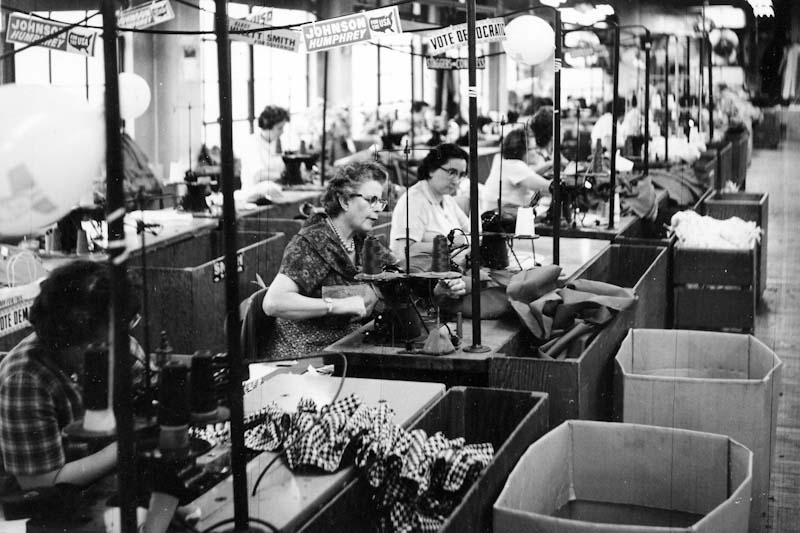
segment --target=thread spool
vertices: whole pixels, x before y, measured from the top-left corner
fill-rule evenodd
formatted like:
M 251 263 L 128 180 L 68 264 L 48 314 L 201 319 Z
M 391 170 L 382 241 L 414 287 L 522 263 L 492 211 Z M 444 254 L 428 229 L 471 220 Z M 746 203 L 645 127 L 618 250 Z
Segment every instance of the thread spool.
M 89 253 L 88 238 L 85 230 L 81 229 L 77 229 L 76 253 L 80 255 Z
M 86 431 L 99 432 L 109 432 L 115 430 L 115 418 L 110 407 L 109 396 L 110 387 L 109 358 L 108 346 L 104 343 L 96 343 L 90 345 L 84 354 L 84 403 L 86 411 L 83 422 L 83 427 Z
M 378 253 L 380 246 L 380 244 L 375 236 L 368 235 L 365 240 L 362 249 L 362 270 L 364 274 L 371 275 L 376 275 L 382 273 L 382 267 Z
M 189 367 L 179 362 L 169 362 L 163 368 L 161 372 L 159 396 L 158 421 L 160 428 L 158 448 L 163 452 L 186 450 L 189 444 L 188 425 L 190 417 L 190 396 L 187 391 Z
M 190 390 L 191 388 L 191 413 L 194 418 L 203 418 L 212 417 L 216 414 L 217 408 L 217 402 L 214 392 L 214 378 L 213 359 L 212 354 L 208 351 L 197 351 L 191 359 Z
M 450 251 L 447 239 L 444 235 L 435 235 L 433 242 L 431 272 L 446 272 L 450 271 Z

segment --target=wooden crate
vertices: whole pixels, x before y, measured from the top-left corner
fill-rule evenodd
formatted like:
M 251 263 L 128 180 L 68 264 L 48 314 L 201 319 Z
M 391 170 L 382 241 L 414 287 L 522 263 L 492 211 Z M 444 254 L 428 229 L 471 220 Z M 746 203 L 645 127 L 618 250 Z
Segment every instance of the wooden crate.
M 723 220 L 733 217 L 737 217 L 743 220 L 755 222 L 761 229 L 761 239 L 756 248 L 756 258 L 757 298 L 760 302 L 767 283 L 767 260 L 769 199 L 768 194 L 755 192 L 739 192 L 731 193 L 715 192 L 703 202 L 700 213 L 718 219 Z
M 714 186 L 715 190 L 721 190 L 727 181 L 733 180 L 732 169 L 733 162 L 732 157 L 732 144 L 726 140 L 717 142 L 709 143 L 708 148 L 717 151 L 717 168 L 715 173 Z
M 164 330 L 174 350 L 180 353 L 192 353 L 199 349 L 221 350 L 224 344 L 223 320 L 225 315 L 225 299 L 223 234 L 218 231 L 212 231 L 158 250 L 147 256 L 147 297 L 150 331 L 150 348 L 158 346 L 160 331 Z M 257 273 L 267 280 L 272 280 L 277 272 L 285 242 L 284 234 L 240 231 L 237 236 L 239 247 L 239 296 L 243 299 L 259 288 L 254 282 Z M 141 267 L 134 266 L 132 270 L 142 272 Z
M 637 297 L 637 301 L 635 305 L 633 327 L 660 328 L 667 327 L 667 296 L 669 292 L 668 263 L 669 256 L 667 247 L 613 244 L 601 254 L 577 272 L 575 278 L 599 281 L 633 289 Z
M 634 321 L 634 308 L 629 308 L 619 313 L 598 334 L 578 357 L 552 360 L 524 356 L 531 341 L 525 332 L 516 350 L 502 348 L 498 351 L 509 355 L 498 355 L 489 361 L 489 386 L 517 390 L 540 391 L 549 393 L 551 428 L 569 419 L 611 420 L 612 411 L 613 355 Z
M 755 323 L 756 299 L 756 247 L 746 250 L 698 249 L 684 247 L 677 245 L 674 249 L 673 274 L 674 303 L 675 307 L 673 324 L 675 328 L 722 330 L 730 329 L 752 333 Z
M 762 531 L 766 521 L 772 462 L 775 448 L 782 364 L 773 351 L 753 336 L 727 333 L 672 330 L 632 329 L 621 346 L 616 359 L 621 394 L 615 398 L 621 405 L 623 422 L 671 427 L 726 435 L 753 451 L 752 509 L 750 519 L 750 531 Z
M 731 158 L 731 180 L 742 190 L 746 190 L 746 179 L 747 169 L 749 162 L 749 133 L 745 130 L 729 137 L 732 147 Z
M 492 507 L 509 473 L 530 444 L 546 433 L 548 428 L 548 399 L 546 394 L 485 388 L 453 387 L 437 403 L 424 412 L 418 420 L 411 425 L 411 429 L 422 428 L 430 435 L 440 431 L 448 438 L 464 437 L 467 443 L 491 442 L 495 450 L 494 458 L 470 489 L 439 531 L 453 533 L 483 532 L 491 529 Z M 362 479 L 350 483 L 324 508 L 300 530 L 306 533 L 337 531 L 359 532 L 374 531 L 373 521 L 375 517 L 370 504 L 367 483 Z

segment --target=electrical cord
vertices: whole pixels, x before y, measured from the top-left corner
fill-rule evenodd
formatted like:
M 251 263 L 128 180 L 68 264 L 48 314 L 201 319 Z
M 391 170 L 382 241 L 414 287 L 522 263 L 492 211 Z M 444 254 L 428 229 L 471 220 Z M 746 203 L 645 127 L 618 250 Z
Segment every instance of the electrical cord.
M 321 418 L 323 414 L 319 414 L 308 429 L 295 438 L 291 444 L 280 452 L 276 454 L 274 458 L 266 465 L 257 478 L 250 496 L 255 496 L 260 483 L 268 471 L 272 466 L 278 460 L 291 448 L 295 446 L 314 428 L 316 424 Z M 343 364 L 342 376 L 338 387 L 331 401 L 328 405 L 334 404 L 338 399 L 345 383 L 347 372 L 347 357 L 341 352 L 335 352 L 336 355 L 340 356 Z M 295 360 L 306 360 L 320 357 L 321 354 L 306 356 L 299 358 Z

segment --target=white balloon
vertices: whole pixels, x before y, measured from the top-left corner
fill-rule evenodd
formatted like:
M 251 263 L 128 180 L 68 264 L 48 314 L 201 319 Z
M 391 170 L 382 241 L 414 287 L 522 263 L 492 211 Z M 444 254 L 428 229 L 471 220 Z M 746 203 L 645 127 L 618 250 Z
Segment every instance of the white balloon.
M 529 15 L 523 15 L 512 20 L 505 28 L 506 40 L 502 43 L 507 54 L 514 62 L 530 65 L 536 65 L 541 63 L 551 56 L 555 47 L 555 37 L 553 28 L 543 19 Z
M 0 86 L 0 115 L 2 122 L 0 129 L 0 235 L 16 237 L 32 233 L 63 218 L 92 188 L 93 180 L 98 177 L 105 152 L 105 129 L 102 114 L 80 97 L 48 86 L 32 86 L 9 84 Z
M 148 109 L 151 98 L 151 92 L 148 84 L 142 77 L 136 74 L 128 72 L 121 72 L 119 78 L 120 114 L 123 119 L 128 120 L 132 120 L 142 115 Z

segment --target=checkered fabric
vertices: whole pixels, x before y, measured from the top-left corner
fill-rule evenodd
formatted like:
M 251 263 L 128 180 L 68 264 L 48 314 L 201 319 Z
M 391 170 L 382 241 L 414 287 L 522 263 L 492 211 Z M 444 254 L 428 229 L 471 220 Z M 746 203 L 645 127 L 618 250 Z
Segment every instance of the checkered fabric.
M 245 434 L 245 446 L 252 450 L 263 451 L 274 451 L 281 447 L 291 424 L 290 416 L 273 403 L 266 407 L 246 417 L 244 422 Z

